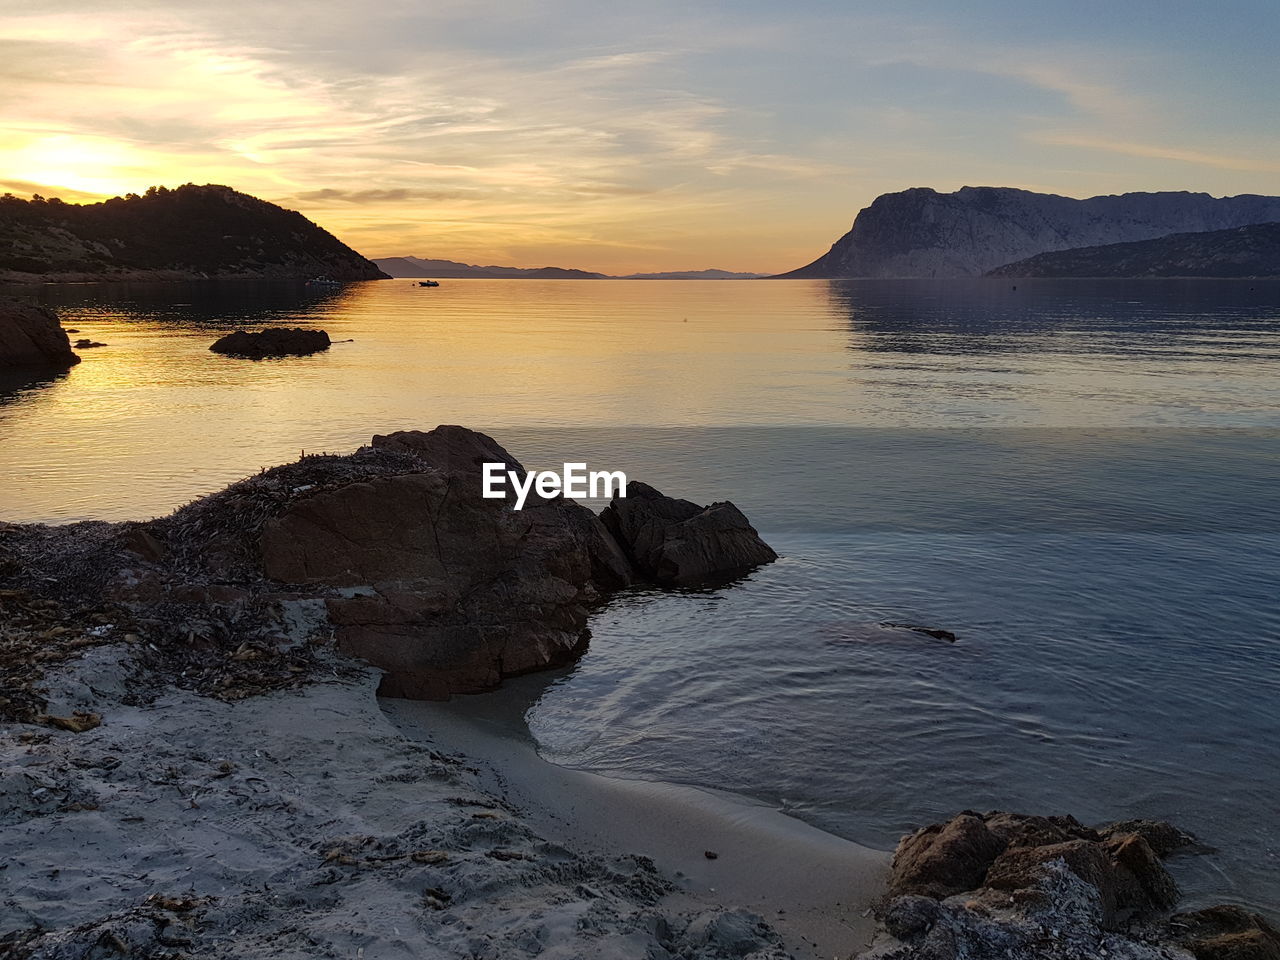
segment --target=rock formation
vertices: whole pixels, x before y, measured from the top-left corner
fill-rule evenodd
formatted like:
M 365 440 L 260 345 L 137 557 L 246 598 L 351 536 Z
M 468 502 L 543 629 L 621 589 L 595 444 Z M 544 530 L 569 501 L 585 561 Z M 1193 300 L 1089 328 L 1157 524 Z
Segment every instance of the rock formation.
M 987 275 L 994 277 L 1129 277 L 1133 278 L 1158 277 L 1255 278 L 1280 276 L 1280 223 L 1265 223 L 1215 231 L 1175 234 L 1150 240 L 1078 248 L 1042 254 L 999 267 Z
M 531 495 L 522 509 L 482 496 L 481 463 L 500 462 L 523 475 L 524 467 L 490 437 L 461 427 L 444 426 L 428 432 L 406 431 L 375 437 L 370 445 L 348 456 L 315 455 L 261 473 L 153 522 L 6 528 L 0 541 L 23 587 L 68 591 L 60 600 L 75 605 L 117 603 L 161 647 L 184 661 L 182 675 L 197 678 L 203 651 L 231 653 L 233 661 L 263 666 L 275 662 L 290 621 L 302 617 L 345 652 L 384 669 L 383 694 L 432 699 L 492 688 L 501 678 L 566 663 L 585 647 L 591 610 L 640 575 L 599 517 L 575 501 Z M 699 571 L 712 579 L 740 570 L 745 559 L 773 555 L 732 505 L 689 506 L 702 519 L 683 523 L 685 546 L 669 531 L 655 539 L 663 571 L 670 556 L 682 583 Z M 230 682 L 251 689 L 262 682 L 236 674 Z
M 1280 938 L 1266 920 L 1238 907 L 1226 906 L 1169 917 L 1180 894 L 1162 859 L 1197 846 L 1195 839 L 1167 823 L 1145 820 L 1123 821 L 1095 829 L 1063 816 L 1044 817 L 998 812 L 983 814 L 967 811 L 902 838 L 893 859 L 889 892 L 877 909 L 887 936 L 862 957 L 866 960 L 956 960 L 963 957 L 999 957 L 1008 960 L 1082 960 L 1106 956 L 1116 960 L 1169 960 L 1187 949 L 1201 960 L 1277 960 Z
M 64 369 L 79 363 L 81 359 L 72 351 L 69 338 L 54 314 L 46 308 L 11 300 L 0 301 L 0 368 L 31 368 Z
M 239 330 L 218 339 L 209 349 L 213 352 L 234 356 L 256 359 L 293 355 L 306 355 L 327 350 L 331 344 L 328 334 L 322 330 L 269 328 L 258 332 Z
M 1280 220 L 1280 198 L 1250 195 L 1222 198 L 1187 192 L 1138 193 L 1077 199 L 1002 187 L 966 187 L 946 195 L 925 187 L 880 196 L 858 214 L 850 231 L 813 263 L 782 276 L 791 277 L 893 277 L 914 278 L 978 276 L 1003 265 L 1049 251 L 1151 239 L 1176 233 L 1220 230 Z
M 742 573 L 777 559 L 777 555 L 760 537 L 740 510 L 730 502 L 718 502 L 704 508 L 690 501 L 665 496 L 647 484 L 632 480 L 627 486 L 625 497 L 615 497 L 601 514 L 601 520 L 624 550 L 642 576 L 664 585 L 687 586 Z

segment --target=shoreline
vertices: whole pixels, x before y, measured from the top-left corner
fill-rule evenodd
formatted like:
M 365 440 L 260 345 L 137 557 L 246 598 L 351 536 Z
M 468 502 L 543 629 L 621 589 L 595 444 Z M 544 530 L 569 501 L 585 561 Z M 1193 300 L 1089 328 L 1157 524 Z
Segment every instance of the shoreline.
M 710 904 L 744 908 L 763 917 L 782 936 L 785 946 L 799 957 L 850 956 L 869 948 L 878 926 L 870 914 L 871 902 L 885 893 L 890 854 L 865 847 L 813 827 L 764 803 L 739 795 L 661 781 L 627 780 L 560 766 L 541 758 L 523 720 L 524 712 L 549 681 L 547 675 L 507 679 L 501 690 L 438 702 L 380 698 L 380 705 L 392 724 L 408 737 L 429 741 L 444 752 L 458 751 L 483 765 L 481 780 L 486 789 L 505 798 L 540 833 L 585 852 L 635 853 L 650 858 L 663 873 L 680 881 L 681 896 Z

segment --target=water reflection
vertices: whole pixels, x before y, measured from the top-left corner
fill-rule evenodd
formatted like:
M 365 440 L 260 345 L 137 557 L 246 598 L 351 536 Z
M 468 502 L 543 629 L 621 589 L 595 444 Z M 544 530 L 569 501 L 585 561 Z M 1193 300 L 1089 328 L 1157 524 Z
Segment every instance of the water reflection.
M 18 403 L 39 393 L 42 389 L 53 386 L 66 379 L 70 371 L 66 370 L 0 370 L 0 406 Z

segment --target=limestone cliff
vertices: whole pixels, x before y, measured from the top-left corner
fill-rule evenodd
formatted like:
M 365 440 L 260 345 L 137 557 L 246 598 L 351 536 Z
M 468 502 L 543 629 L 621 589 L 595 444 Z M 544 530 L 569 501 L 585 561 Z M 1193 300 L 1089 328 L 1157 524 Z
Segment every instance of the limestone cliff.
M 857 215 L 851 230 L 834 244 L 829 252 L 785 277 L 976 277 L 1003 265 L 1049 251 L 1152 239 L 1176 233 L 1210 231 L 1280 220 L 1280 198 L 1250 195 L 1222 198 L 1189 192 L 1134 193 L 1078 199 L 1001 187 L 965 187 L 949 195 L 921 187 L 881 196 Z

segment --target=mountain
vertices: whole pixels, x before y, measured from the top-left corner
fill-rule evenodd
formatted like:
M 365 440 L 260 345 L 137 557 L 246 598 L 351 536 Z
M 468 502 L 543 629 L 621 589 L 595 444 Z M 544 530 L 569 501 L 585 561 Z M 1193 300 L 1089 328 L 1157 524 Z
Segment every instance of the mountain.
M 7 194 L 0 198 L 0 280 L 27 281 L 142 279 L 255 278 L 303 279 L 321 275 L 340 280 L 385 279 L 376 266 L 301 214 L 222 186 L 189 184 L 173 189 L 153 187 L 141 196 L 132 194 L 98 203 L 80 205 L 36 197 L 29 201 Z
M 602 279 L 606 275 L 579 270 L 553 267 L 529 268 L 472 265 L 448 260 L 405 257 L 375 259 L 373 262 L 386 273 L 395 278 L 481 278 L 492 279 L 503 278 L 556 279 Z
M 543 279 L 754 279 L 763 275 L 711 269 L 692 271 L 676 271 L 656 273 L 640 273 L 617 277 L 588 271 L 556 267 L 524 268 L 496 266 L 478 266 L 447 260 L 407 257 L 379 258 L 373 261 L 381 270 L 395 278 L 476 278 L 497 279 L 520 278 Z
M 824 256 L 784 277 L 951 277 L 978 276 L 997 267 L 1045 252 L 1088 246 L 1146 240 L 1175 233 L 1211 231 L 1280 220 L 1280 198 L 1251 195 L 1222 198 L 1190 192 L 1134 193 L 1078 199 L 1001 187 L 965 187 L 949 195 L 921 187 L 880 196 L 858 214 L 850 231 L 838 240 Z
M 618 279 L 717 279 L 757 279 L 767 275 L 753 273 L 728 271 L 716 269 L 706 269 L 693 271 L 675 271 L 651 273 L 639 273 L 622 276 Z
M 1264 223 L 1216 231 L 1181 233 L 1150 240 L 1078 248 L 1042 254 L 997 268 L 986 275 L 996 277 L 1280 277 L 1280 223 Z

